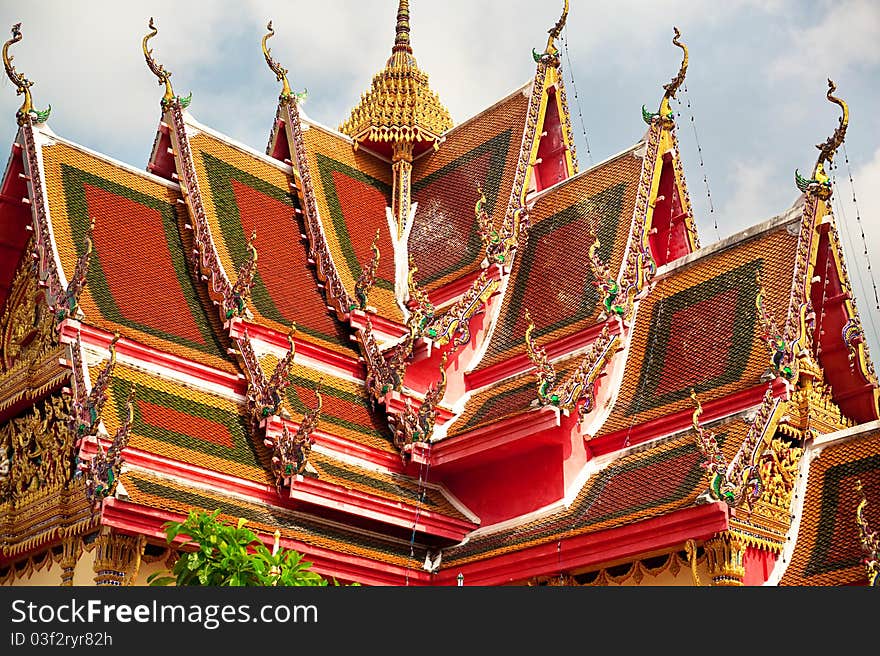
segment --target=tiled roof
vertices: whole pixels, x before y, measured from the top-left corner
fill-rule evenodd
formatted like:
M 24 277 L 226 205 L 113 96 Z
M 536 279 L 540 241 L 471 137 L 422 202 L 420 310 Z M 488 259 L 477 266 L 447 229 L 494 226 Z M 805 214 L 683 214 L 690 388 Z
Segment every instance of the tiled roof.
M 303 134 L 319 214 L 323 223 L 325 236 L 341 281 L 348 293 L 354 298 L 354 287 L 363 267 L 367 266 L 372 256 L 371 245 L 378 229 L 379 233 L 378 246 L 381 254 L 375 285 L 369 295 L 369 305 L 376 307 L 379 314 L 389 319 L 402 322 L 402 314 L 395 297 L 395 258 L 385 209 L 391 205 L 391 165 L 361 150 L 354 151 L 352 144 L 343 137 L 318 127 L 311 126 Z
M 513 528 L 471 537 L 465 544 L 443 551 L 443 568 L 451 567 L 533 546 L 631 524 L 641 520 L 664 515 L 693 505 L 697 497 L 707 489 L 708 483 L 693 433 L 689 432 L 645 446 L 616 459 L 588 479 L 570 506 Z M 748 426 L 743 421 L 731 421 L 711 426 L 726 457 L 731 457 L 748 432 Z
M 192 250 L 191 234 L 182 227 L 186 218 L 178 190 L 63 143 L 42 147 L 47 197 L 55 241 L 64 271 L 68 278 L 72 275 L 78 257 L 85 249 L 85 236 L 91 219 L 95 221 L 92 252 L 86 287 L 79 300 L 87 323 L 109 331 L 119 331 L 121 335 L 157 349 L 228 371 L 237 371 L 218 339 L 221 331 L 216 311 L 208 300 L 204 286 L 194 278 L 187 256 Z
M 880 432 L 874 430 L 841 443 L 828 445 L 822 449 L 820 457 L 810 460 L 805 497 L 793 555 L 780 581 L 780 585 L 836 586 L 841 585 L 867 585 L 867 574 L 863 560 L 867 554 L 861 549 L 855 512 L 862 497 L 856 490 L 856 482 L 860 479 L 867 504 L 864 509 L 864 518 L 873 531 L 880 528 Z
M 240 266 L 249 258 L 248 242 L 252 232 L 256 229 L 258 258 L 250 305 L 256 321 L 285 333 L 293 322 L 297 327 L 297 337 L 349 355 L 353 350 L 347 329 L 328 311 L 326 302 L 318 286 L 313 267 L 308 262 L 307 244 L 300 236 L 305 233 L 304 221 L 294 211 L 300 202 L 289 186 L 294 177 L 260 158 L 228 145 L 205 132 L 189 138 L 204 209 L 221 262 L 233 284 Z
M 690 390 L 695 388 L 702 403 L 759 385 L 761 376 L 770 366 L 770 352 L 761 337 L 762 329 L 756 306 L 757 287 L 756 274 L 759 270 L 765 293 L 764 304 L 780 326 L 784 325 L 791 293 L 792 273 L 798 237 L 782 225 L 764 233 L 698 259 L 676 270 L 659 281 L 639 306 L 625 370 L 613 411 L 601 428 L 600 435 L 635 426 L 656 418 L 691 409 Z
M 448 431 L 448 436 L 453 436 L 540 408 L 537 390 L 537 379 L 533 366 L 528 372 L 521 374 L 477 392 L 466 402 L 465 409 Z M 559 383 L 563 382 L 580 364 L 582 356 L 575 356 L 553 363 Z
M 108 390 L 108 400 L 102 413 L 103 423 L 111 436 L 127 417 L 126 400 L 132 384 L 137 385 L 134 400 L 134 418 L 129 446 L 147 452 L 259 483 L 272 484 L 269 468 L 270 454 L 264 445 L 251 434 L 246 407 L 227 398 L 191 388 L 117 363 Z M 93 380 L 98 368 L 92 370 Z
M 631 223 L 643 160 L 635 155 L 638 145 L 618 156 L 554 187 L 538 199 L 531 213 L 527 242 L 517 254 L 504 300 L 490 344 L 477 369 L 481 370 L 503 361 L 511 356 L 525 354 L 526 309 L 530 312 L 535 325 L 534 336 L 543 345 L 578 332 L 596 323 L 602 307 L 587 255 L 595 233 L 600 243 L 597 253 L 615 277 L 619 271 Z
M 323 522 L 318 518 L 282 507 L 250 503 L 215 492 L 188 486 L 139 472 L 129 471 L 120 478 L 129 496 L 129 501 L 147 507 L 186 515 L 190 510 L 199 509 L 210 512 L 220 508 L 220 519 L 232 523 L 241 518 L 247 519 L 249 528 L 271 534 L 278 528 L 282 538 L 294 540 L 312 546 L 405 567 L 421 567 L 419 559 L 411 557 L 409 543 L 382 540 L 375 534 L 366 535 L 346 530 L 342 525 Z
M 439 150 L 417 159 L 413 165 L 412 183 L 413 201 L 418 203 L 413 226 L 409 238 L 409 250 L 418 269 L 416 280 L 427 289 L 432 290 L 477 270 L 484 254 L 473 207 L 479 198 L 477 187 L 481 186 L 487 198 L 486 208 L 495 225 L 500 226 L 506 212 L 520 150 L 529 98 L 519 91 L 480 115 L 448 132 Z
M 317 430 L 336 435 L 387 452 L 396 453 L 385 417 L 380 408 L 373 408 L 363 383 L 354 382 L 323 373 L 294 362 L 290 370 L 290 384 L 285 391 L 285 398 L 295 421 L 315 405 L 314 389 L 320 379 L 320 392 L 323 397 L 323 406 Z

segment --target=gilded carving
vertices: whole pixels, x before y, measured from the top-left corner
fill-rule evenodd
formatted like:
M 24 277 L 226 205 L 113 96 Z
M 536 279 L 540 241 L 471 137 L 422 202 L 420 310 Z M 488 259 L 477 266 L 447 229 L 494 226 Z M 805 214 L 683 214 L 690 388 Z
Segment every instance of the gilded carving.
M 70 410 L 70 399 L 65 396 L 52 396 L 37 404 L 28 412 L 7 422 L 0 430 L 0 501 L 17 500 L 39 489 L 62 486 L 70 482 L 72 475 L 73 438 L 67 429 L 67 420 Z
M 17 365 L 29 366 L 46 353 L 57 344 L 57 339 L 53 317 L 44 301 L 44 293 L 39 285 L 33 263 L 29 258 L 23 258 L 14 276 L 6 306 L 0 318 L 0 348 L 2 348 L 2 371 L 8 371 Z M 24 251 L 29 253 L 33 248 L 32 242 Z

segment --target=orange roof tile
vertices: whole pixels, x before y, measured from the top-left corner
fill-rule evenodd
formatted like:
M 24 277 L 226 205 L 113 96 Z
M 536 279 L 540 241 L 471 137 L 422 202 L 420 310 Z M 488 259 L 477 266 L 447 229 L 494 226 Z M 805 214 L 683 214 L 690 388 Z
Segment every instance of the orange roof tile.
M 756 273 L 760 271 L 765 293 L 764 304 L 780 325 L 784 324 L 791 293 L 792 275 L 798 236 L 785 225 L 778 225 L 768 231 L 697 259 L 675 270 L 659 281 L 639 306 L 622 382 L 611 414 L 600 430 L 600 435 L 635 426 L 656 418 L 691 409 L 690 389 L 695 388 L 702 403 L 759 385 L 760 379 L 771 363 L 769 350 L 763 339 L 756 306 L 757 286 Z
M 531 214 L 527 243 L 517 252 L 504 300 L 488 349 L 476 369 L 481 370 L 503 361 L 511 356 L 525 353 L 526 309 L 530 312 L 535 324 L 534 336 L 544 345 L 578 332 L 597 323 L 602 307 L 587 254 L 596 233 L 600 242 L 597 253 L 615 277 L 620 268 L 632 220 L 638 186 L 642 170 L 643 159 L 635 155 L 637 145 L 618 156 L 565 181 L 539 197 Z
M 524 549 L 531 546 L 556 542 L 561 537 L 571 538 L 635 523 L 642 520 L 667 514 L 693 505 L 698 496 L 707 490 L 708 482 L 693 432 L 688 432 L 647 445 L 616 459 L 588 479 L 572 503 L 567 507 L 512 528 L 471 537 L 467 543 L 444 551 L 443 568 L 460 566 L 465 563 Z M 745 437 L 749 426 L 740 421 L 729 421 L 711 426 L 724 453 L 730 459 Z
M 822 449 L 821 457 L 810 460 L 805 497 L 793 555 L 778 585 L 838 586 L 843 585 L 867 585 L 867 573 L 863 561 L 867 554 L 861 548 L 856 520 L 856 509 L 862 497 L 856 490 L 856 482 L 860 479 L 867 504 L 864 509 L 864 518 L 873 531 L 880 527 L 880 430 L 871 430 L 840 443 L 830 444 Z
M 338 274 L 343 285 L 350 296 L 354 297 L 354 287 L 363 267 L 367 266 L 372 256 L 371 245 L 378 229 L 379 233 L 378 246 L 381 254 L 375 285 L 369 295 L 369 305 L 376 307 L 381 316 L 402 323 L 402 314 L 395 297 L 395 259 L 386 211 L 391 203 L 391 165 L 359 149 L 355 151 L 351 142 L 344 137 L 309 124 L 309 129 L 302 131 L 319 214 L 324 227 L 324 234 Z
M 446 133 L 440 149 L 417 159 L 413 164 L 412 185 L 413 200 L 418 203 L 413 226 L 409 238 L 409 250 L 418 269 L 417 280 L 429 291 L 477 270 L 484 254 L 473 207 L 479 198 L 476 187 L 481 186 L 487 197 L 487 210 L 495 225 L 500 225 L 505 215 L 517 165 L 529 100 L 522 90 L 518 91 L 477 116 Z
M 119 331 L 121 335 L 157 349 L 228 371 L 238 370 L 226 355 L 216 311 L 209 302 L 203 285 L 194 278 L 187 255 L 192 249 L 191 236 L 182 226 L 186 218 L 178 190 L 143 174 L 139 175 L 114 163 L 63 143 L 42 147 L 46 192 L 55 241 L 64 271 L 69 280 L 80 254 L 85 248 L 85 236 L 91 219 L 95 221 L 92 252 L 86 287 L 79 300 L 86 322 L 109 331 Z
M 300 236 L 306 232 L 303 221 L 294 211 L 299 205 L 297 197 L 289 191 L 293 176 L 258 157 L 231 146 L 218 138 L 203 132 L 191 137 L 190 142 L 204 209 L 222 265 L 233 284 L 240 266 L 249 258 L 247 246 L 252 231 L 256 230 L 257 266 L 249 305 L 256 321 L 285 333 L 293 322 L 297 325 L 297 337 L 349 355 L 354 350 L 346 328 L 327 310 L 327 303 L 317 285 L 313 267 L 308 262 L 308 246 Z

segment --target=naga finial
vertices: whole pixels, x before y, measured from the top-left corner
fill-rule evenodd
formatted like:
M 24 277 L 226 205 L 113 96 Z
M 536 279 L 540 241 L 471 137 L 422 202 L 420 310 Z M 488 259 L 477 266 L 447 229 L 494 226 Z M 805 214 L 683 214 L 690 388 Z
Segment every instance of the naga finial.
M 676 92 L 683 83 L 685 78 L 689 60 L 688 47 L 680 41 L 681 34 L 678 28 L 674 26 L 674 36 L 671 42 L 683 50 L 683 59 L 678 73 L 668 84 L 662 85 L 665 91 L 663 99 L 660 106 L 660 111 L 661 119 L 666 119 L 671 120 L 672 111 L 670 105 L 670 99 L 675 97 Z
M 24 100 L 16 115 L 17 121 L 20 126 L 25 124 L 31 115 L 40 123 L 45 122 L 51 110 L 51 106 L 46 110 L 41 112 L 34 109 L 30 89 L 33 84 L 23 73 L 18 73 L 12 63 L 14 56 L 7 51 L 11 45 L 22 40 L 21 23 L 15 23 L 11 29 L 12 38 L 5 42 L 2 49 L 2 55 L 5 68 L 8 77 L 17 88 L 17 95 L 24 95 Z
M 820 154 L 814 167 L 812 176 L 809 180 L 800 175 L 798 170 L 795 171 L 795 180 L 797 188 L 804 193 L 814 192 L 822 200 L 827 200 L 832 196 L 831 179 L 825 169 L 825 162 L 831 162 L 838 148 L 843 144 L 849 120 L 849 111 L 847 103 L 832 94 L 837 89 L 835 84 L 829 77 L 826 98 L 831 102 L 840 106 L 842 110 L 842 114 L 839 120 L 839 124 L 832 135 L 824 142 L 815 146 L 820 150 Z
M 277 81 L 281 81 L 283 86 L 279 98 L 283 101 L 287 100 L 293 95 L 286 76 L 288 71 L 279 64 L 271 55 L 271 48 L 267 48 L 267 40 L 275 35 L 271 19 L 267 24 L 266 28 L 268 32 L 262 39 L 262 48 L 265 59 L 270 69 L 275 73 Z
M 558 67 L 559 63 L 559 51 L 555 44 L 555 40 L 559 37 L 565 25 L 569 8 L 569 1 L 565 0 L 562 14 L 557 22 L 548 32 L 548 39 L 547 44 L 543 53 L 538 53 L 533 47 L 532 56 L 536 63 L 547 63 Z
M 172 74 L 170 71 L 166 71 L 163 65 L 157 63 L 152 56 L 152 49 L 148 49 L 147 45 L 149 40 L 157 35 L 158 31 L 154 24 L 154 20 L 151 16 L 148 26 L 150 31 L 143 39 L 142 46 L 147 65 L 157 78 L 160 85 L 164 83 L 165 87 L 165 92 L 161 101 L 161 106 L 165 109 L 172 103 L 175 98 L 170 80 Z

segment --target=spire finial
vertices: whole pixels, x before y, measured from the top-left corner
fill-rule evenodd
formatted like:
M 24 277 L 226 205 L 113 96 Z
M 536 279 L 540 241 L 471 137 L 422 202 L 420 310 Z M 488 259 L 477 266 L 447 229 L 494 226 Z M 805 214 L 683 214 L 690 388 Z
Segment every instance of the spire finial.
M 688 49 L 686 45 L 680 41 L 681 34 L 678 28 L 674 26 L 674 36 L 672 40 L 673 44 L 682 49 L 683 53 L 683 59 L 678 74 L 667 84 L 663 86 L 665 93 L 660 110 L 661 116 L 665 116 L 671 112 L 669 100 L 674 97 L 677 91 L 684 81 L 688 67 L 689 59 Z
M 152 56 L 152 49 L 148 49 L 147 45 L 149 40 L 157 35 L 158 31 L 154 24 L 154 20 L 151 16 L 148 26 L 150 31 L 143 39 L 142 46 L 147 65 L 157 78 L 160 85 L 164 83 L 165 87 L 165 92 L 161 101 L 163 109 L 169 106 L 174 101 L 174 95 L 170 80 L 172 74 L 170 71 L 166 71 L 163 65 L 157 63 Z
M 835 83 L 829 78 L 826 98 L 831 102 L 841 107 L 842 112 L 838 126 L 833 133 L 825 142 L 815 145 L 820 152 L 811 179 L 804 179 L 796 168 L 795 175 L 796 186 L 804 193 L 814 191 L 821 200 L 828 200 L 832 194 L 830 175 L 825 171 L 825 162 L 831 162 L 838 148 L 843 144 L 849 120 L 849 111 L 847 103 L 833 94 L 836 89 Z
M 399 5 L 397 15 L 395 43 L 392 52 L 405 51 L 411 55 L 413 51 L 410 42 L 409 5 L 408 0 L 399 0 Z
M 288 71 L 280 65 L 280 63 L 273 59 L 271 55 L 271 49 L 267 47 L 267 40 L 275 35 L 271 19 L 267 24 L 266 28 L 268 32 L 262 39 L 262 48 L 265 59 L 269 67 L 276 75 L 276 79 L 281 82 L 283 86 L 280 96 L 281 101 L 289 99 L 292 94 L 286 75 Z
M 569 6 L 568 0 L 565 0 L 564 5 L 563 12 L 560 18 L 557 22 L 548 32 L 549 35 L 547 45 L 544 53 L 550 55 L 555 55 L 558 51 L 555 46 L 555 41 L 559 36 L 566 23 Z
M 33 84 L 23 73 L 18 73 L 12 63 L 14 56 L 9 54 L 8 48 L 22 39 L 21 29 L 21 23 L 15 23 L 11 29 L 12 38 L 6 41 L 2 49 L 2 56 L 7 75 L 17 88 L 17 95 L 24 95 L 24 101 L 16 114 L 18 125 L 24 125 L 32 113 L 38 122 L 45 122 L 51 110 L 51 105 L 47 110 L 40 112 L 34 109 L 30 89 Z

